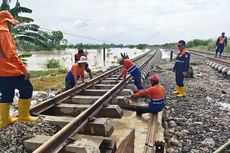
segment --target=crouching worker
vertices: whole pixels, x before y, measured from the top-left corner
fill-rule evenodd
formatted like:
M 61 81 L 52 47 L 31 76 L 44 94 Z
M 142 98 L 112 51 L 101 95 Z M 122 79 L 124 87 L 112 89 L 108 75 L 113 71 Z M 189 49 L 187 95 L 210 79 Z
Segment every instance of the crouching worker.
M 85 56 L 81 56 L 79 61 L 78 62 L 73 64 L 70 71 L 67 74 L 65 80 L 65 90 L 66 90 L 70 89 L 76 85 L 79 78 L 81 77 L 82 81 L 85 82 L 84 78 L 85 64 L 87 64 L 87 58 Z
M 120 58 L 119 57 L 118 62 L 121 65 L 123 65 L 123 67 L 121 75 L 118 77 L 117 82 L 121 77 L 126 78 L 127 72 L 128 70 L 128 73 L 132 75 L 134 79 L 134 83 L 138 89 L 143 89 L 142 85 L 141 84 L 141 70 L 129 59 L 124 59 Z
M 160 79 L 159 76 L 155 75 L 153 75 L 150 79 L 151 83 L 151 87 L 148 88 L 132 95 L 131 94 L 131 98 L 146 97 L 147 97 L 151 100 L 150 101 L 148 105 L 149 106 L 136 106 L 136 112 L 138 116 L 140 116 L 144 113 L 155 113 L 159 112 L 163 109 L 165 105 L 165 101 L 164 88 L 163 86 L 159 84 Z
M 33 117 L 29 115 L 31 99 L 33 90 L 32 85 L 30 81 L 30 74 L 23 63 L 19 58 L 16 51 L 16 45 L 10 33 L 10 26 L 18 23 L 8 11 L 1 11 L 0 14 L 0 64 L 0 120 L 0 128 L 5 128 L 10 124 L 16 121 L 23 122 L 31 122 L 36 121 L 39 117 Z M 10 105 L 13 101 L 15 89 L 18 89 L 20 95 L 18 103 L 18 118 L 14 117 L 10 117 Z
M 84 49 L 79 49 L 77 54 L 74 55 L 75 59 L 75 63 L 77 63 L 80 59 L 81 56 L 83 56 L 87 57 L 87 53 L 82 50 Z M 92 79 L 93 78 L 91 70 L 89 67 L 89 65 L 87 62 L 85 65 L 85 70 L 89 75 L 90 79 Z

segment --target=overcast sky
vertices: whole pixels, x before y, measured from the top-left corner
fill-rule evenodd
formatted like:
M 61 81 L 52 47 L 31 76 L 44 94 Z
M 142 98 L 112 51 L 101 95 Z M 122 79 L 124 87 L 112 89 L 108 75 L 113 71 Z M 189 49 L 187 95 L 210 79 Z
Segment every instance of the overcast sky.
M 224 30 L 227 36 L 230 36 L 230 0 L 62 0 L 20 0 L 22 6 L 28 7 L 34 11 L 30 15 L 40 27 L 55 30 L 60 30 L 64 33 L 68 33 L 78 35 L 94 38 L 117 44 L 136 44 L 140 43 L 159 44 L 170 42 L 176 42 L 181 39 L 188 41 L 196 38 L 201 39 L 215 38 L 221 34 Z M 71 43 L 103 43 L 103 41 L 99 41 L 84 39 L 78 37 L 64 34 L 64 37 Z M 11 1 L 15 4 L 15 0 Z

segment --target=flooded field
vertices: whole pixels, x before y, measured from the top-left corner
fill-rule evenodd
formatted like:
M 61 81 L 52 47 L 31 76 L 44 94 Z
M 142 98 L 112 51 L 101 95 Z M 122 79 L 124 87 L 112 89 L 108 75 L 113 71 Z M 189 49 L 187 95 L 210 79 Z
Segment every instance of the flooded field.
M 27 59 L 27 66 L 29 70 L 43 70 L 47 69 L 46 65 L 48 61 L 49 60 L 53 58 L 60 61 L 61 65 L 65 68 L 70 68 L 74 62 L 74 54 L 78 53 L 77 52 L 77 49 L 66 49 L 68 50 L 56 51 L 39 51 L 31 53 L 33 54 L 33 55 Z M 87 50 L 88 54 L 88 58 L 89 66 L 94 70 L 103 70 L 109 67 L 117 64 L 116 62 L 118 57 L 120 57 L 120 53 L 124 53 L 124 52 L 128 54 L 130 58 L 133 58 L 143 53 L 148 50 L 141 50 L 134 48 L 133 49 L 127 48 L 112 48 L 110 49 L 106 49 L 105 54 L 105 62 L 103 62 L 103 50 Z

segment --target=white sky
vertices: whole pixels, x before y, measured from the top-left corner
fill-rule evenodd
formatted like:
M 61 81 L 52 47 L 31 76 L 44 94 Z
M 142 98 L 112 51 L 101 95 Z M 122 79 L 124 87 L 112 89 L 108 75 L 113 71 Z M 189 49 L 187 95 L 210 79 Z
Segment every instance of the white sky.
M 28 7 L 33 10 L 33 13 L 28 16 L 32 17 L 40 27 L 55 30 L 60 30 L 65 33 L 68 33 L 105 40 L 112 43 L 119 44 L 136 44 L 140 43 L 159 44 L 170 42 L 176 42 L 181 39 L 188 41 L 196 38 L 201 39 L 216 38 L 224 31 L 228 37 L 229 36 L 230 30 L 230 19 L 228 14 L 230 14 L 230 0 L 61 0 L 20 0 L 22 6 Z M 104 43 L 99 41 L 84 39 L 68 35 L 63 35 L 71 43 Z M 15 4 L 15 0 L 11 1 Z

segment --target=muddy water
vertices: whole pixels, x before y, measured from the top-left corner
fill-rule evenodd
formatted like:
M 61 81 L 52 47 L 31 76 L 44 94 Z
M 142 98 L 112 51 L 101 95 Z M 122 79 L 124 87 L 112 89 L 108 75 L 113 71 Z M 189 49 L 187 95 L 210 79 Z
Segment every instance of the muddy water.
M 111 137 L 117 142 L 117 146 L 119 146 L 120 143 L 124 138 L 131 130 L 131 129 L 135 129 L 135 153 L 138 153 L 143 152 L 148 128 L 148 120 L 150 119 L 149 114 L 143 114 L 142 117 L 140 117 L 136 116 L 136 113 L 132 111 L 123 110 L 124 112 L 122 119 L 110 119 L 111 122 L 110 122 L 114 127 L 115 130 L 114 131 Z
M 30 70 L 43 70 L 47 69 L 46 65 L 48 61 L 49 60 L 53 58 L 60 61 L 61 65 L 66 68 L 69 69 L 72 65 L 74 62 L 74 56 L 77 52 L 77 50 L 75 49 L 66 49 L 68 50 L 56 51 L 41 51 L 33 52 L 31 57 L 27 58 L 27 68 Z M 120 57 L 120 53 L 124 53 L 124 52 L 128 54 L 130 58 L 133 58 L 143 53 L 148 50 L 143 51 L 138 49 L 122 48 L 123 49 L 117 48 L 112 48 L 110 49 L 106 49 L 106 51 L 105 64 L 103 61 L 103 50 L 97 51 L 99 50 L 87 50 L 88 54 L 88 58 L 89 66 L 94 70 L 103 70 L 109 67 L 117 64 L 116 62 L 118 57 Z

